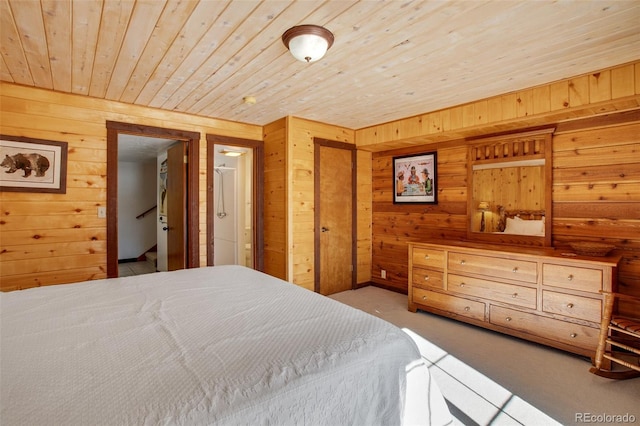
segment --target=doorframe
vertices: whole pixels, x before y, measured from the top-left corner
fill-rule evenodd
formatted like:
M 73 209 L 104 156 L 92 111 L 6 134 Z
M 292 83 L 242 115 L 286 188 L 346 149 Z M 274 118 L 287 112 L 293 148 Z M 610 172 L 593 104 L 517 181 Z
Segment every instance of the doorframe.
M 207 266 L 214 265 L 214 211 L 214 155 L 215 145 L 227 145 L 243 147 L 253 150 L 253 168 L 252 172 L 253 188 L 252 200 L 254 205 L 253 222 L 253 259 L 254 269 L 264 271 L 264 219 L 263 215 L 264 207 L 264 154 L 263 141 L 210 134 L 206 134 L 207 144 L 207 228 Z
M 185 254 L 186 252 L 186 261 L 185 268 L 195 268 L 199 266 L 199 151 L 200 133 L 175 129 L 111 121 L 106 120 L 107 132 L 107 278 L 113 278 L 118 277 L 118 210 L 117 202 L 118 190 L 118 134 L 126 134 L 167 139 L 174 139 L 186 144 L 187 152 L 187 204 L 185 217 L 187 221 Z
M 351 151 L 352 173 L 352 263 L 352 279 L 351 288 L 355 290 L 357 281 L 357 149 L 353 144 L 314 137 L 314 231 L 314 249 L 315 253 L 314 260 L 314 292 L 320 293 L 321 264 L 320 259 L 320 229 L 321 225 L 320 216 L 321 209 L 320 196 L 320 147 L 324 146 L 327 147 L 347 150 Z

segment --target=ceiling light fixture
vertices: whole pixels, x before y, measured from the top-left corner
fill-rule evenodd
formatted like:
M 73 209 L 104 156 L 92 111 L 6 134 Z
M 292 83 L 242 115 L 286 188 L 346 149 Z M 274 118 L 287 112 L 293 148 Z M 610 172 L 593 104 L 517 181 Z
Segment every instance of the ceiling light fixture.
M 314 62 L 322 58 L 326 52 L 332 45 L 334 41 L 334 35 L 328 30 L 323 27 L 315 25 L 302 25 L 296 26 L 289 29 L 283 34 L 282 39 L 284 44 L 295 58 L 300 61 L 309 63 Z
M 240 151 L 225 149 L 223 149 L 218 152 L 224 155 L 234 157 L 238 157 L 244 155 L 245 153 L 244 151 Z

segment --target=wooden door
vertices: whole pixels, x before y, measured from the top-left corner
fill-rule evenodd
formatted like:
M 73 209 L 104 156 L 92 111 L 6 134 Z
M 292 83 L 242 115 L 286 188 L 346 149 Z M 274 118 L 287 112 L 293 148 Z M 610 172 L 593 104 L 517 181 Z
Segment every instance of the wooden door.
M 319 191 L 318 203 L 319 215 L 319 263 L 320 267 L 319 276 L 319 293 L 326 295 L 352 289 L 354 272 L 353 259 L 353 203 L 352 150 L 320 145 L 315 148 L 320 149 L 319 172 L 319 186 L 315 189 Z
M 185 159 L 187 158 L 185 150 L 185 144 L 179 143 L 169 148 L 167 152 L 167 240 L 168 271 L 185 269 L 186 261 L 186 237 L 185 214 L 187 204 L 185 187 L 187 166 Z

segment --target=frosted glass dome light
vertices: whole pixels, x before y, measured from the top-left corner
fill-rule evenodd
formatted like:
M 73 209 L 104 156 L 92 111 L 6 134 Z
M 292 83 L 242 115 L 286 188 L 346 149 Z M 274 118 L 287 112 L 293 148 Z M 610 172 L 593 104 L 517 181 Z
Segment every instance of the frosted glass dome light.
M 328 49 L 332 46 L 334 39 L 333 34 L 328 30 L 322 27 L 315 25 L 303 25 L 293 27 L 285 32 L 282 37 L 283 42 L 295 58 L 300 61 L 309 63 L 314 62 L 322 58 Z

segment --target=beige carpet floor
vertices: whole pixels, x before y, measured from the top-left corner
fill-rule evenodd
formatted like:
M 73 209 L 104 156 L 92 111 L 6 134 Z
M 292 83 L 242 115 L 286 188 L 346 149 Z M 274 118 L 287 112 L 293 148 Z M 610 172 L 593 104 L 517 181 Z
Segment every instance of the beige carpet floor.
M 616 381 L 589 374 L 590 360 L 585 358 L 421 311 L 414 313 L 407 311 L 407 296 L 375 287 L 366 287 L 361 289 L 334 294 L 331 298 L 381 318 L 407 331 L 416 341 L 423 355 L 431 364 L 430 370 L 435 378 L 458 424 L 471 425 L 508 424 L 540 425 L 555 424 L 572 425 L 585 424 L 640 424 L 640 378 L 623 381 Z

